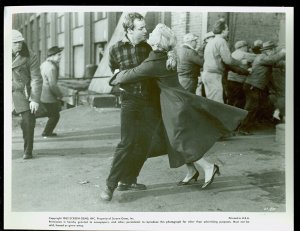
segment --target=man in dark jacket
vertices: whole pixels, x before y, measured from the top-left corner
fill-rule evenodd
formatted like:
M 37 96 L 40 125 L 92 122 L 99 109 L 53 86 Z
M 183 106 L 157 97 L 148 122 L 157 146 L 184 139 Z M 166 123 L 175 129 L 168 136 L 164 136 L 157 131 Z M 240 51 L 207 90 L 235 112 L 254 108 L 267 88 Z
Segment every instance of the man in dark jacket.
M 279 52 L 276 53 L 276 46 L 273 41 L 269 41 L 264 43 L 261 49 L 262 53 L 256 57 L 253 63 L 252 68 L 252 73 L 246 79 L 244 85 L 244 90 L 246 97 L 246 103 L 244 108 L 249 112 L 247 116 L 241 125 L 240 129 L 240 133 L 247 134 L 251 134 L 250 130 L 256 120 L 257 113 L 261 110 L 262 106 L 268 98 L 266 94 L 266 87 L 270 82 L 272 75 L 272 68 L 275 67 L 278 62 L 285 59 L 285 50 L 283 49 Z
M 204 59 L 203 61 L 203 56 L 200 56 L 195 49 L 196 49 L 197 45 L 198 36 L 197 36 L 192 33 L 189 33 L 184 36 L 183 41 L 184 43 L 178 52 L 178 62 L 177 69 L 179 81 L 182 86 L 188 91 L 195 94 L 196 92 L 197 87 L 198 83 L 198 77 L 200 74 L 200 69 L 203 65 Z
M 39 65 L 37 57 L 33 52 L 29 51 L 22 35 L 18 30 L 12 30 L 12 97 L 13 109 L 14 113 L 21 114 L 22 117 L 21 126 L 23 134 L 24 144 L 24 152 L 23 159 L 28 159 L 32 158 L 32 154 L 34 138 L 35 118 L 35 114 L 38 109 L 39 105 L 42 88 L 42 78 L 40 72 Z

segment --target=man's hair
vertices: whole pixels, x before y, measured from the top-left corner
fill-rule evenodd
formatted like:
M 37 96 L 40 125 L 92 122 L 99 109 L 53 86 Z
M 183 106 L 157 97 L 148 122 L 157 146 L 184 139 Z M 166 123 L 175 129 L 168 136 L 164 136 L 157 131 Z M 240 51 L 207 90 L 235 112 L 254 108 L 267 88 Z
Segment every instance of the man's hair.
M 124 30 L 127 34 L 128 29 L 129 29 L 133 30 L 134 28 L 134 20 L 136 19 L 140 20 L 144 20 L 144 17 L 140 14 L 136 12 L 132 12 L 134 13 L 128 13 L 125 17 L 122 25 L 123 25 Z
M 20 52 L 19 53 L 20 56 L 25 57 L 29 57 L 30 55 L 30 54 L 27 44 L 24 42 L 22 42 L 22 47 Z
M 213 27 L 212 33 L 213 32 L 215 34 L 221 34 L 224 29 L 225 31 L 226 27 L 226 23 L 224 18 L 222 18 L 217 21 L 215 23 Z

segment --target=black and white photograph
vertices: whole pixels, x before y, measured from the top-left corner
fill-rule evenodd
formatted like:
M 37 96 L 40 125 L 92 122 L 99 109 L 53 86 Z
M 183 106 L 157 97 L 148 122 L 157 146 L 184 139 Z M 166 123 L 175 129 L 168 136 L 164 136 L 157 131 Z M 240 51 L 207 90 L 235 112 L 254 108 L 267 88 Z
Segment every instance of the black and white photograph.
M 293 120 L 293 99 L 294 9 L 290 7 L 227 7 L 125 6 L 13 6 L 4 8 L 4 229 L 42 230 L 238 230 L 293 231 L 293 154 Z

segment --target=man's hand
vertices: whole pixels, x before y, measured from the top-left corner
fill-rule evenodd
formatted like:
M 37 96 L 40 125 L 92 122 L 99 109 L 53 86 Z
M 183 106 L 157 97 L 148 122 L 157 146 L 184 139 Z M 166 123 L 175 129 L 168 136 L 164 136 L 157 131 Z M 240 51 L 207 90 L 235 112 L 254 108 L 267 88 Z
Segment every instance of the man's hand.
M 244 65 L 247 65 L 248 63 L 247 59 L 243 59 L 242 61 L 241 59 L 241 63 Z
M 29 105 L 31 113 L 34 114 L 35 114 L 38 109 L 39 105 L 40 104 L 32 101 L 31 101 Z

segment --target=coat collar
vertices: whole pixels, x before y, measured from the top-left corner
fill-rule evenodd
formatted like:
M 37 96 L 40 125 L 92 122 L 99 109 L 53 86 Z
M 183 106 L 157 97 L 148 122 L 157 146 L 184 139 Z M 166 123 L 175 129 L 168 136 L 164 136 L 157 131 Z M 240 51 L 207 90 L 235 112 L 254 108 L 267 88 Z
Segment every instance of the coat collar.
M 182 46 L 182 47 L 196 51 L 195 49 L 188 44 L 184 43 Z
M 133 45 L 132 43 L 127 36 L 127 34 L 126 34 L 121 41 L 122 43 L 122 45 L 124 45 L 128 44 L 134 46 L 139 46 L 144 44 L 148 44 L 144 41 L 140 42 L 139 44 Z
M 28 57 L 24 57 L 19 55 L 19 56 L 16 57 L 12 64 L 12 68 L 15 68 L 19 66 L 24 64 L 25 62 L 26 64 L 27 58 Z

